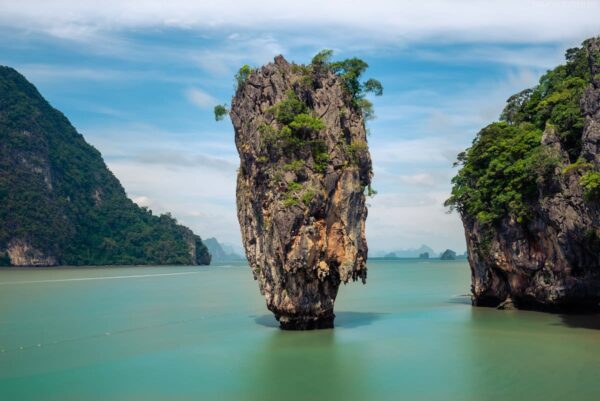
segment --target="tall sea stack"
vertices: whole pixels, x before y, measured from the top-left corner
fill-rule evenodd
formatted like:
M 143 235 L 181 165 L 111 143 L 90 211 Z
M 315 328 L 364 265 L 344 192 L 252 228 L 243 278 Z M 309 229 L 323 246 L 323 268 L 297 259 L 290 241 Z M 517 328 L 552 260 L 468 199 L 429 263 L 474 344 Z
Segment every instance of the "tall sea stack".
M 467 151 L 459 155 L 460 172 L 454 179 L 454 189 L 448 204 L 457 208 L 461 214 L 465 230 L 472 276 L 472 300 L 474 305 L 524 308 L 549 310 L 582 309 L 599 309 L 600 294 L 600 37 L 584 41 L 582 47 L 567 50 L 567 62 L 544 75 L 537 87 L 520 92 L 510 98 L 499 122 L 484 128 Z
M 340 283 L 366 279 L 367 244 L 365 237 L 365 222 L 367 215 L 365 192 L 370 189 L 372 171 L 362 110 L 340 76 L 323 64 L 307 66 L 292 64 L 279 55 L 274 62 L 247 73 L 239 82 L 230 113 L 235 131 L 235 141 L 241 159 L 237 182 L 237 210 L 246 254 L 255 278 L 259 283 L 261 293 L 265 296 L 268 309 L 272 311 L 283 329 L 302 330 L 334 327 L 334 303 Z

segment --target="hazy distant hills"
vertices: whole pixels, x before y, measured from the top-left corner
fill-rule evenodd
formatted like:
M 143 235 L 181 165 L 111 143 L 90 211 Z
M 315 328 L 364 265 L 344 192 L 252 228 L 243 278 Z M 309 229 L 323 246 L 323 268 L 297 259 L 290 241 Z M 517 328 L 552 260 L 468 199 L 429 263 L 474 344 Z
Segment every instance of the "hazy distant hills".
M 427 258 L 440 258 L 444 254 L 449 255 L 448 250 L 455 254 L 454 258 L 458 259 L 462 259 L 466 257 L 466 254 L 462 254 L 448 249 L 442 252 L 437 252 L 427 245 L 424 244 L 417 248 L 413 248 L 403 249 L 388 251 L 375 251 L 371 252 L 369 256 L 373 257 L 390 258 L 424 258 L 425 253 L 429 256 Z
M 381 251 L 377 252 L 374 252 L 372 256 L 376 257 L 401 258 L 417 258 L 424 253 L 428 253 L 430 258 L 434 258 L 438 256 L 438 253 L 434 251 L 431 247 L 423 244 L 418 248 L 414 248 L 395 250 L 388 252 Z
M 214 262 L 232 260 L 242 260 L 242 256 L 235 252 L 232 246 L 225 244 L 220 243 L 216 238 L 213 237 L 203 240 L 204 245 L 208 248 L 210 254 L 211 254 L 213 263 Z

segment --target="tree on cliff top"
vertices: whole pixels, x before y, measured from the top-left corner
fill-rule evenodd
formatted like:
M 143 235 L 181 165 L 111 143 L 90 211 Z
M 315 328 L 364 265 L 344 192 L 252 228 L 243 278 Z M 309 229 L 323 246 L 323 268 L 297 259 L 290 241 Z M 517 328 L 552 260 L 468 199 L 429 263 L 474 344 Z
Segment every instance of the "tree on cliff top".
M 586 47 L 567 49 L 566 63 L 544 74 L 536 87 L 522 91 L 510 97 L 500 119 L 484 128 L 478 133 L 471 147 L 459 155 L 455 166 L 462 167 L 452 180 L 453 186 L 451 196 L 444 204 L 485 224 L 494 224 L 509 216 L 519 222 L 527 222 L 531 213 L 531 203 L 538 195 L 538 184 L 543 181 L 550 182 L 556 166 L 560 164 L 558 156 L 550 149 L 541 146 L 542 132 L 550 130 L 556 134 L 564 150 L 568 153 L 571 163 L 576 164 L 581 151 L 581 140 L 585 118 L 581 110 L 580 101 L 592 77 Z M 592 180 L 586 179 L 581 184 L 594 186 Z M 593 191 L 588 187 L 584 187 L 588 193 Z
M 329 49 L 325 49 L 316 54 L 311 61 L 311 66 L 314 72 L 319 72 L 329 69 L 341 78 L 345 88 L 352 97 L 356 107 L 360 109 L 364 118 L 369 120 L 374 118 L 373 106 L 371 102 L 365 98 L 366 94 L 371 93 L 376 96 L 381 96 L 383 93 L 383 87 L 380 81 L 372 78 L 361 83 L 360 78 L 367 69 L 369 65 L 364 61 L 355 57 L 339 61 L 331 62 L 330 60 L 334 52 Z
M 329 49 L 322 50 L 313 57 L 309 65 L 305 67 L 305 71 L 309 74 L 319 74 L 325 71 L 331 71 L 340 77 L 346 90 L 351 96 L 353 100 L 353 104 L 360 110 L 364 119 L 369 120 L 375 118 L 372 103 L 364 97 L 369 93 L 378 96 L 383 95 L 383 86 L 380 81 L 371 78 L 363 82 L 361 78 L 369 66 L 365 61 L 355 57 L 339 61 L 332 62 L 333 51 Z M 246 81 L 253 70 L 249 65 L 244 64 L 235 75 L 236 88 L 239 88 Z M 215 105 L 214 111 L 215 121 L 221 121 L 228 112 L 226 104 Z

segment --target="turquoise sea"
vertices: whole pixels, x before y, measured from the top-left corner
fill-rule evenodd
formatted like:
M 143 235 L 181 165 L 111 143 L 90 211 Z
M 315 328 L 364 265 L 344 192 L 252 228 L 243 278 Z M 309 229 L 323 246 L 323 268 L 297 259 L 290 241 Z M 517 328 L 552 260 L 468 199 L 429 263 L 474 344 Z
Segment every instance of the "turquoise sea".
M 282 332 L 268 311 L 245 263 L 206 267 L 131 267 L 0 270 L 0 400 L 146 400 L 342 400 L 445 400 L 600 400 L 600 316 L 566 316 L 520 311 L 503 311 L 471 307 L 467 295 L 471 279 L 466 262 L 402 260 L 394 261 L 370 261 L 367 286 L 356 283 L 342 287 L 336 305 L 336 329 L 310 332 Z

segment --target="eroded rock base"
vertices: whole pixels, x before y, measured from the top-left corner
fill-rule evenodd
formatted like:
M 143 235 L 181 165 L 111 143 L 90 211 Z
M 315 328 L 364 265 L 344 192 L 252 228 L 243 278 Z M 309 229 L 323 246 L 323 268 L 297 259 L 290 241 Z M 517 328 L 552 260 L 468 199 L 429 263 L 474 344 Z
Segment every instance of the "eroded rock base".
M 295 316 L 293 317 L 281 316 L 278 318 L 281 330 L 310 330 L 329 329 L 334 328 L 334 323 L 335 315 L 333 312 L 329 315 L 321 316 L 320 317 L 308 316 Z

